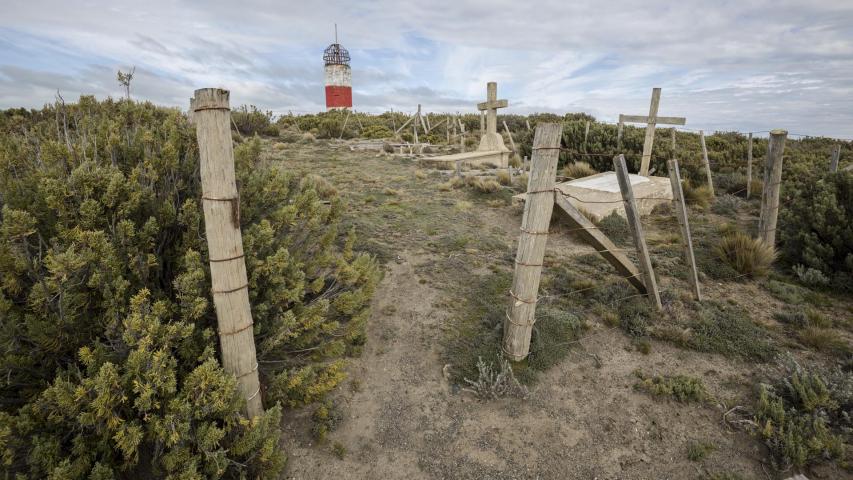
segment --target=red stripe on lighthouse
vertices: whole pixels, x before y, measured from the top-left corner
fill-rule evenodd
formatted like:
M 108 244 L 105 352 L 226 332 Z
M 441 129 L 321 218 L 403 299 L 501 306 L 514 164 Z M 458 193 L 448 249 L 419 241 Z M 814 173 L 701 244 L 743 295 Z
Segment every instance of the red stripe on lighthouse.
M 352 91 L 350 86 L 334 86 L 328 85 L 325 87 L 326 95 L 326 108 L 352 108 Z

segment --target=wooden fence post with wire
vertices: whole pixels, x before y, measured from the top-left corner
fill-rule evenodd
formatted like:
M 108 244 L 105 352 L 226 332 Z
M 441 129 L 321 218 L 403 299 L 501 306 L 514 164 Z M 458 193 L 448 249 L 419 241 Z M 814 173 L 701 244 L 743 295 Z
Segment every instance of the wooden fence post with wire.
M 767 245 L 774 246 L 779 206 L 784 148 L 788 132 L 784 130 L 778 129 L 770 131 L 770 136 L 766 163 L 764 170 L 762 200 L 758 229 L 760 238 Z
M 747 160 L 747 173 L 746 196 L 747 201 L 751 195 L 752 173 L 753 153 L 753 134 L 751 131 L 748 135 Z
M 639 255 L 640 268 L 644 276 L 646 293 L 653 301 L 657 309 L 661 310 L 662 306 L 651 261 L 649 255 L 639 214 L 624 156 L 620 154 L 613 159 L 614 167 L 624 202 L 627 220 L 631 229 L 637 251 Z
M 708 186 L 710 190 L 711 195 L 715 197 L 712 175 L 706 144 L 705 138 L 703 130 L 700 130 L 699 133 L 702 152 L 702 157 L 703 163 L 707 178 Z
M 683 241 L 685 262 L 686 261 L 691 270 L 690 279 L 693 289 L 694 298 L 698 301 L 702 300 L 691 236 L 688 218 L 688 214 L 682 188 L 682 184 L 678 161 L 674 159 L 667 162 L 673 194 L 673 203 L 680 228 Z
M 562 129 L 561 124 L 551 123 L 544 123 L 536 126 L 533 144 L 531 173 L 528 181 L 527 200 L 525 204 L 512 285 L 510 310 L 504 323 L 502 347 L 505 355 L 513 361 L 521 361 L 528 356 L 543 261 L 548 231 L 554 204 L 554 189 Z
M 239 197 L 236 182 L 230 123 L 229 91 L 220 89 L 207 88 L 196 90 L 193 102 L 193 118 L 196 126 L 200 160 L 200 171 L 205 229 L 208 246 L 213 299 L 217 316 L 223 368 L 227 372 L 236 376 L 238 388 L 246 402 L 246 412 L 250 418 L 263 413 L 251 311 L 248 288 L 248 282 L 239 219 Z
M 838 166 L 840 158 L 840 153 L 841 145 L 836 143 L 833 148 L 831 155 L 830 172 L 835 174 L 838 170 Z

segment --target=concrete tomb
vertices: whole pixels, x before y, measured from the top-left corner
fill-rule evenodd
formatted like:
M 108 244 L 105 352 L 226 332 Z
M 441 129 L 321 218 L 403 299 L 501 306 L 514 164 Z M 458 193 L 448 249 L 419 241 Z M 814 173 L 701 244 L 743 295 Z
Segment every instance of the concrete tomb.
M 555 188 L 564 194 L 572 205 L 587 212 L 598 221 L 616 211 L 621 217 L 626 215 L 618 182 L 615 172 L 606 172 L 557 184 Z M 666 177 L 645 176 L 630 174 L 629 176 L 640 215 L 648 215 L 655 206 L 672 201 L 673 197 L 670 179 Z M 521 202 L 526 201 L 526 193 L 513 196 L 514 201 Z
M 478 104 L 478 110 L 486 112 L 486 129 L 476 151 L 443 156 L 424 158 L 420 160 L 422 164 L 439 168 L 454 169 L 457 162 L 471 166 L 489 165 L 500 168 L 507 168 L 511 151 L 505 145 L 502 137 L 497 131 L 497 109 L 508 107 L 508 101 L 504 99 L 497 100 L 497 87 L 495 82 L 488 82 L 487 87 L 487 101 Z

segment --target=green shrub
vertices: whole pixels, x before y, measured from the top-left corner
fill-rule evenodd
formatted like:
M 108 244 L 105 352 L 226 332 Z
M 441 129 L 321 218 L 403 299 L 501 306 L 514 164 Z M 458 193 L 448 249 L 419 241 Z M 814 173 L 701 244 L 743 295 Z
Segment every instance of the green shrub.
M 737 232 L 724 236 L 716 248 L 716 252 L 719 258 L 728 264 L 738 273 L 752 277 L 761 277 L 766 275 L 776 257 L 775 249 L 771 246 L 758 239 L 754 239 L 745 234 Z
M 622 245 L 627 243 L 632 239 L 632 234 L 627 221 L 624 217 L 613 211 L 595 224 L 612 242 Z
M 634 374 L 641 380 L 635 385 L 635 389 L 646 392 L 655 396 L 670 397 L 681 403 L 701 402 L 709 397 L 702 381 L 697 378 L 683 375 L 667 376 L 648 376 L 637 370 Z
M 260 110 L 254 105 L 249 106 L 243 105 L 233 109 L 231 115 L 233 123 L 232 127 L 237 129 L 240 134 L 244 136 L 251 137 L 256 134 L 270 136 L 275 136 L 279 135 L 279 130 L 277 126 L 272 123 L 273 114 L 270 110 L 265 112 Z
M 687 456 L 689 460 L 696 462 L 700 461 L 706 457 L 709 453 L 713 452 L 716 448 L 713 443 L 705 442 L 692 442 L 688 444 L 687 451 Z
M 814 269 L 822 273 L 841 289 L 848 290 L 853 289 L 853 173 L 841 172 L 836 174 L 827 174 L 819 178 L 807 177 L 785 188 L 781 202 L 784 208 L 780 209 L 778 235 L 781 256 L 788 263 L 792 265 L 800 264 L 807 268 Z
M 393 132 L 387 127 L 383 125 L 370 125 L 365 127 L 363 131 L 362 136 L 369 139 L 384 139 L 393 137 Z
M 727 194 L 716 197 L 710 211 L 719 215 L 734 216 L 737 214 L 744 202 L 741 198 L 730 194 Z
M 794 362 L 790 362 L 782 376 L 767 384 L 760 385 L 755 414 L 758 433 L 764 440 L 771 452 L 774 462 L 779 469 L 786 469 L 793 467 L 801 468 L 826 460 L 837 460 L 843 457 L 845 446 L 841 431 L 850 427 L 849 412 L 853 380 L 853 375 L 847 372 L 842 379 L 837 379 L 832 388 L 827 386 L 827 378 L 820 373 L 806 370 Z
M 0 196 L 0 310 L 5 326 L 0 332 L 0 369 L 8 374 L 2 390 L 0 451 L 4 452 L 7 473 L 25 478 L 274 478 L 284 465 L 279 426 L 283 405 L 293 407 L 316 401 L 343 379 L 341 359 L 363 345 L 368 304 L 378 276 L 374 260 L 351 251 L 355 236 L 339 236 L 342 200 L 310 176 L 302 179 L 260 161 L 260 140 L 248 141 L 235 149 L 236 174 L 240 192 L 240 216 L 257 348 L 268 411 L 250 421 L 240 413 L 244 401 L 236 389 L 236 380 L 219 366 L 216 316 L 212 304 L 198 169 L 198 150 L 194 131 L 179 112 L 147 104 L 82 97 L 79 104 L 65 107 L 76 122 L 69 122 L 69 137 L 48 128 L 59 113 L 52 107 L 20 117 L 0 115 Z
M 731 357 L 735 356 L 756 361 L 768 361 L 775 355 L 777 350 L 770 342 L 766 330 L 752 322 L 747 311 L 742 308 L 710 301 L 704 301 L 698 307 L 697 315 L 691 317 L 685 326 L 690 330 L 690 334 L 684 341 L 684 346 L 701 351 L 718 353 Z

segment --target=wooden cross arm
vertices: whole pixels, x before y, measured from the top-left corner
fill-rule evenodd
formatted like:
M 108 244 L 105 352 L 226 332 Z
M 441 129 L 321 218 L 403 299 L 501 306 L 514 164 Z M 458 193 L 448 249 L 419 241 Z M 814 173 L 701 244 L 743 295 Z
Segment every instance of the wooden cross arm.
M 479 103 L 477 106 L 478 110 L 486 110 L 500 108 L 504 108 L 508 107 L 508 101 L 505 99 L 501 99 L 503 100 L 490 101 Z
M 656 118 L 654 123 L 658 124 L 677 125 L 686 125 L 686 117 L 665 117 L 661 116 Z M 625 123 L 650 123 L 648 116 L 636 115 L 620 115 L 620 122 Z

